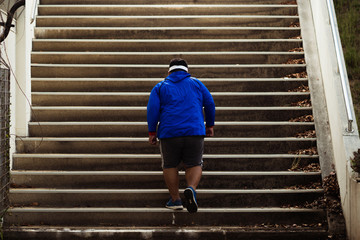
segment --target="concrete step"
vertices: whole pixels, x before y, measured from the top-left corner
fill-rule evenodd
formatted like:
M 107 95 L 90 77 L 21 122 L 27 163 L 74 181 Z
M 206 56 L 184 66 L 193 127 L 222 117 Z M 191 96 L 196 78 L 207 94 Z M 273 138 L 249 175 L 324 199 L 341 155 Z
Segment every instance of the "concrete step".
M 30 138 L 18 138 L 16 141 L 16 149 L 18 153 L 104 153 L 113 153 L 134 154 L 138 153 L 149 154 L 155 154 L 159 153 L 159 148 L 148 144 L 148 138 L 62 138 Z M 316 138 L 296 138 L 287 137 L 285 138 L 205 138 L 205 148 L 204 152 L 208 154 L 263 154 L 267 153 L 272 154 L 285 154 L 290 151 L 294 151 L 298 149 L 307 149 L 316 146 Z
M 52 171 L 56 170 L 63 171 L 107 171 L 111 170 L 116 171 L 161 171 L 161 158 L 159 154 L 43 154 L 20 154 L 18 153 L 13 155 L 13 170 L 48 170 Z M 204 165 L 203 169 L 207 171 L 286 171 L 297 165 L 301 168 L 307 166 L 312 163 L 319 163 L 318 155 L 304 155 L 282 154 L 239 154 L 235 155 L 223 154 L 207 154 L 203 155 Z
M 36 26 L 39 27 L 167 27 L 171 26 L 186 27 L 194 26 L 203 27 L 211 26 L 214 27 L 232 27 L 236 26 L 249 27 L 286 27 L 299 22 L 298 16 L 282 16 L 238 15 L 191 15 L 189 16 L 90 16 L 38 16 L 36 20 Z
M 29 134 L 33 137 L 142 137 L 146 136 L 148 130 L 146 122 L 29 122 Z M 301 133 L 310 130 L 314 130 L 314 123 L 310 122 L 306 123 L 298 122 L 216 122 L 215 125 L 216 136 L 219 137 L 294 137 L 297 133 Z
M 135 65 L 129 64 L 103 64 L 105 65 L 94 64 L 32 64 L 31 70 L 32 72 L 32 77 L 39 78 L 55 77 L 62 78 L 109 78 L 113 77 L 129 78 L 131 77 L 136 78 L 161 77 L 159 76 L 167 77 L 168 65 L 161 65 L 139 64 Z M 189 70 L 194 77 L 203 78 L 222 78 L 243 78 L 256 76 L 260 78 L 280 78 L 290 74 L 302 72 L 306 70 L 306 64 L 247 64 L 239 65 L 235 64 L 219 65 L 189 65 Z
M 275 64 L 281 64 L 285 63 L 290 59 L 299 59 L 304 58 L 304 52 L 241 52 L 237 51 L 229 52 L 222 51 L 208 52 L 111 52 L 113 53 L 105 52 L 43 52 L 33 52 L 31 56 L 32 63 L 57 64 L 149 64 L 168 64 L 170 59 L 182 57 L 192 64 Z
M 174 239 L 327 239 L 326 212 L 321 209 L 305 209 L 300 206 L 307 202 L 312 202 L 323 195 L 320 171 L 308 172 L 301 169 L 312 163 L 319 163 L 319 155 L 293 155 L 291 151 L 316 147 L 317 138 L 296 138 L 294 134 L 314 129 L 314 123 L 288 122 L 292 118 L 312 114 L 312 107 L 293 107 L 291 103 L 310 98 L 309 92 L 291 92 L 296 88 L 307 85 L 308 78 L 290 79 L 286 75 L 306 71 L 306 64 L 286 65 L 287 59 L 304 58 L 300 28 L 291 25 L 299 20 L 296 1 L 288 0 L 229 0 L 225 1 L 195 0 L 174 1 L 166 0 L 87 0 L 40 0 L 32 57 L 32 120 L 29 124 L 30 137 L 16 139 L 17 154 L 13 155 L 13 163 L 10 196 L 13 206 L 5 216 L 5 239 Z M 198 190 L 199 212 L 191 215 L 184 211 L 170 211 L 163 207 L 169 196 L 163 179 L 159 147 L 148 145 L 146 119 L 146 105 L 149 94 L 154 85 L 167 75 L 169 59 L 178 56 L 184 57 L 190 64 L 190 72 L 204 82 L 213 94 L 217 107 L 216 138 L 206 138 L 203 176 Z M 186 187 L 184 172 L 180 171 L 180 188 Z
M 164 80 L 164 78 L 32 78 L 32 91 L 35 92 L 111 92 L 150 92 L 153 87 L 159 82 Z M 219 91 L 244 92 L 284 92 L 291 91 L 301 86 L 308 86 L 308 80 L 305 78 L 253 78 L 202 78 L 200 79 L 211 92 Z
M 79 107 L 67 106 L 65 107 L 33 107 L 31 121 L 35 122 L 58 121 L 106 121 L 104 122 L 113 121 L 146 121 L 146 107 Z M 288 121 L 291 119 L 312 114 L 312 107 L 216 107 L 217 114 L 216 117 L 217 121 Z
M 174 51 L 217 51 L 220 44 L 222 51 L 289 51 L 289 50 L 302 47 L 302 39 L 232 39 L 149 39 L 103 39 L 99 40 L 93 39 L 33 39 L 33 51 L 75 51 L 84 52 L 88 51 L 95 52 L 114 52 L 114 50 L 122 52 L 126 51 L 130 52 L 156 52 L 163 51 L 167 52 Z
M 124 227 L 95 227 L 90 229 L 85 227 L 77 227 L 71 226 L 63 227 L 49 226 L 45 227 L 29 226 L 23 226 L 19 227 L 13 226 L 9 227 L 4 230 L 4 235 L 5 239 L 14 240 L 24 239 L 29 240 L 39 240 L 37 236 L 41 235 L 43 240 L 50 240 L 59 239 L 63 240 L 72 239 L 81 239 L 85 238 L 89 240 L 96 240 L 101 239 L 105 240 L 122 239 L 129 239 L 136 240 L 149 238 L 163 240 L 172 239 L 176 240 L 191 239 L 232 240 L 246 240 L 250 239 L 267 240 L 301 240 L 305 239 L 312 240 L 326 240 L 328 235 L 326 229 L 322 227 L 312 226 L 314 227 L 303 226 L 301 227 L 288 225 L 284 226 L 275 226 L 274 224 L 269 232 L 269 226 L 228 227 L 208 226 L 202 226 L 181 228 L 177 226 L 169 227 L 162 226 L 160 227 L 134 228 Z
M 32 105 L 35 106 L 146 106 L 148 102 L 150 93 L 146 92 L 119 93 L 113 92 L 93 92 L 89 93 L 81 92 L 32 92 Z M 246 107 L 253 106 L 290 106 L 294 103 L 305 100 L 310 98 L 310 92 L 266 92 L 268 93 L 256 92 L 249 93 L 241 92 L 212 92 L 213 98 L 217 106 L 242 106 Z
M 163 178 L 162 171 L 63 171 L 11 171 L 12 176 L 11 183 L 14 186 L 25 186 L 29 188 L 47 188 L 70 189 L 103 189 L 105 185 L 107 189 L 162 189 L 166 188 Z M 226 172 L 224 171 L 203 171 L 202 179 L 199 185 L 198 189 L 265 189 L 292 188 L 297 186 L 308 187 L 315 183 L 321 183 L 321 172 L 268 171 L 253 172 L 237 171 Z M 184 172 L 180 172 L 180 188 L 186 188 Z
M 296 27 L 105 27 L 56 27 L 36 27 L 34 31 L 36 38 L 45 39 L 176 39 L 180 38 L 185 39 L 230 39 L 234 38 L 247 39 L 259 38 L 260 39 L 285 39 L 299 37 L 300 35 L 300 28 Z
M 41 5 L 75 4 L 77 5 L 82 4 L 117 4 L 115 5 L 122 4 L 130 4 L 132 5 L 137 4 L 141 4 L 141 5 L 145 4 L 149 5 L 150 4 L 207 4 L 238 4 L 240 0 L 225 0 L 227 1 L 219 0 L 221 1 L 215 0 L 159 0 L 153 0 L 150 2 L 147 0 L 41 0 Z M 258 0 L 255 2 L 252 0 L 241 0 L 242 5 L 243 4 L 294 4 L 294 0 Z
M 229 226 L 239 226 L 265 223 L 274 224 L 295 224 L 299 225 L 304 224 L 313 224 L 322 223 L 325 216 L 325 211 L 316 209 L 270 208 L 200 208 L 196 214 L 190 214 L 186 211 L 175 211 L 163 208 L 11 208 L 7 213 L 5 218 L 8 223 L 20 225 L 34 224 L 64 226 L 74 225 L 79 226 L 160 226 L 192 226 L 201 225 L 210 226 L 214 225 Z
M 72 4 L 66 5 L 61 4 L 57 5 L 38 5 L 38 16 L 47 15 L 118 15 L 125 16 L 164 15 L 170 15 L 174 16 L 179 15 L 253 15 L 297 15 L 297 5 L 271 4 L 247 4 L 249 5 L 243 4 L 164 4 L 162 3 L 157 5 L 153 4 L 127 4 L 123 5 L 115 4 L 110 5 L 98 4 L 84 4 L 76 5 Z
M 120 207 L 124 208 L 127 207 L 131 208 L 136 207 L 164 207 L 169 197 L 169 193 L 167 189 L 39 189 L 34 188 L 30 189 L 11 189 L 9 194 L 11 205 L 19 207 L 32 206 L 35 202 L 38 207 Z M 240 190 L 232 189 L 227 190 L 211 189 L 199 189 L 197 192 L 197 199 L 201 207 L 208 208 L 218 207 L 225 208 L 229 206 L 238 208 L 249 207 L 271 207 L 296 206 L 303 205 L 307 202 L 312 202 L 320 197 L 324 194 L 322 189 L 302 189 L 298 190 L 288 189 L 244 189 Z M 182 194 L 184 189 L 179 189 Z M 266 203 L 263 199 L 267 199 Z

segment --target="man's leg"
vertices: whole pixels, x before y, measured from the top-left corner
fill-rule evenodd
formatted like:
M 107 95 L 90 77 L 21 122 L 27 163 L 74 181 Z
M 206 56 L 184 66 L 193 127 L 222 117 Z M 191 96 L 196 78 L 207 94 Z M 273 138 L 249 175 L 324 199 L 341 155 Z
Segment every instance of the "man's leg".
M 179 190 L 179 180 L 178 169 L 176 168 L 165 168 L 167 169 L 163 169 L 163 173 L 166 185 L 167 185 L 170 195 L 173 201 L 180 199 Z
M 196 189 L 200 181 L 202 174 L 202 158 L 204 147 L 204 137 L 191 137 L 187 139 L 187 144 L 183 156 L 184 160 L 184 164 L 186 167 L 185 176 L 187 183 L 187 187 L 184 192 L 184 194 L 186 201 L 186 205 L 188 212 L 193 213 L 197 212 L 198 207 L 197 203 L 196 194 Z
M 185 172 L 186 182 L 187 180 L 187 186 L 192 187 L 195 191 L 200 181 L 202 174 L 202 166 L 194 166 L 196 167 L 187 168 Z

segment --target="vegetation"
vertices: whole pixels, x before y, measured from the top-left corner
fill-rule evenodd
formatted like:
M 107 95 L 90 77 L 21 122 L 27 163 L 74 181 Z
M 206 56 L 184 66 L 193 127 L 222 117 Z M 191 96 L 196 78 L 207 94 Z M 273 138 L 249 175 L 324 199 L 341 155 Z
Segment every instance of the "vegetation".
M 358 149 L 358 151 L 353 153 L 354 155 L 354 156 L 351 160 L 351 166 L 354 170 L 355 171 L 359 173 L 360 173 L 360 149 Z
M 357 116 L 357 121 L 359 125 L 360 121 L 360 0 L 334 0 L 334 3 L 336 11 L 338 24 L 347 68 L 351 88 L 355 111 Z

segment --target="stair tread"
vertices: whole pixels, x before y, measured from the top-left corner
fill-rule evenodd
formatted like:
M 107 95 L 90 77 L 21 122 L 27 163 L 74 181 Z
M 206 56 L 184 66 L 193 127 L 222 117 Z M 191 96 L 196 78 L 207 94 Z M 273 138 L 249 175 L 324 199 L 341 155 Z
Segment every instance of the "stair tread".
M 151 18 L 155 19 L 162 18 L 160 19 L 173 18 L 206 18 L 206 19 L 210 17 L 215 18 L 259 18 L 272 19 L 276 18 L 293 19 L 299 19 L 299 17 L 298 16 L 290 15 L 164 15 L 156 16 L 152 15 L 130 16 L 132 15 L 127 16 L 109 15 L 97 15 L 93 16 L 83 15 L 68 15 L 64 16 L 60 15 L 40 15 L 42 16 L 37 16 L 38 19 L 55 18 L 55 19 L 60 18 L 92 18 L 90 19 L 96 18 L 94 19 L 101 18 L 110 18 L 125 19 L 129 18 L 140 19 Z
M 24 138 L 17 138 L 17 140 L 21 140 L 22 142 L 29 141 L 142 141 L 148 141 L 148 138 L 144 137 L 28 137 Z M 316 141 L 316 138 L 308 138 L 286 137 L 269 138 L 253 137 L 249 137 L 239 138 L 235 137 L 219 138 L 214 137 L 212 138 L 205 138 L 205 142 L 216 142 L 237 141 L 242 142 L 247 141 L 245 142 L 254 141 L 254 142 L 261 141 Z
M 151 213 L 160 212 L 173 212 L 173 210 L 164 208 L 94 208 L 90 207 L 86 208 L 50 208 L 30 207 L 32 208 L 27 207 L 23 207 L 17 208 L 11 208 L 7 211 L 10 213 L 23 212 L 67 212 L 71 213 L 80 212 L 126 212 L 130 213 L 141 212 Z M 274 212 L 272 213 L 279 212 L 323 212 L 326 210 L 320 209 L 296 208 L 280 208 L 270 207 L 268 208 L 199 208 L 197 213 L 224 213 L 229 212 L 227 213 L 238 212 L 238 213 L 245 212 Z M 186 210 L 180 210 L 175 213 L 184 213 L 188 214 Z
M 112 122 L 89 122 L 73 121 L 71 122 L 29 122 L 29 125 L 34 126 L 49 125 L 54 126 L 63 125 L 67 126 L 68 125 L 121 125 L 119 126 L 128 125 L 139 125 L 141 126 L 146 125 L 147 127 L 147 122 L 124 122 L 120 121 Z M 301 125 L 314 125 L 314 122 L 300 122 L 278 121 L 248 121 L 250 122 L 242 121 L 231 121 L 227 122 L 215 122 L 215 125 L 225 126 L 236 125 L 234 126 L 241 125 L 245 126 L 252 125 L 267 125 L 265 126 L 272 125 L 296 125 L 294 126 Z
M 216 8 L 220 7 L 229 8 L 237 7 L 248 8 L 260 7 L 269 8 L 277 7 L 282 8 L 293 8 L 298 6 L 295 4 L 259 4 L 112 4 L 110 5 L 104 4 L 57 4 L 47 5 L 43 4 L 38 6 L 40 8 L 45 8 L 50 7 L 48 8 L 69 7 L 79 8 L 90 7 L 107 7 L 114 8 L 112 7 L 127 8 L 137 8 L 141 7 L 156 8 L 170 8 L 168 7 L 175 8 L 179 7 L 184 8 L 206 8 L 211 7 Z
M 163 80 L 165 79 L 163 78 L 60 78 L 62 77 L 56 78 L 46 78 L 48 77 L 37 78 L 33 77 L 31 81 L 107 81 L 140 81 L 159 82 Z M 207 81 L 212 82 L 219 81 L 224 82 L 228 81 L 239 82 L 249 82 L 266 81 L 264 82 L 271 81 L 306 81 L 309 79 L 305 78 L 201 78 L 202 81 Z
M 18 170 L 12 170 L 10 174 L 17 175 L 68 175 L 108 175 L 106 176 L 115 175 L 123 175 L 140 176 L 138 175 L 147 176 L 162 176 L 164 172 L 160 171 L 52 171 L 48 170 L 44 171 Z M 320 171 L 315 172 L 301 171 L 203 171 L 203 176 L 279 176 L 277 175 L 285 176 L 292 176 L 305 175 L 303 176 L 312 175 L 321 175 Z M 185 172 L 179 170 L 179 175 L 185 175 Z
M 94 96 L 98 95 L 103 96 L 107 95 L 110 96 L 149 96 L 151 92 L 32 92 L 32 95 L 67 95 L 74 96 L 81 95 Z M 212 96 L 277 96 L 298 95 L 310 95 L 310 92 L 212 92 Z
M 168 193 L 168 189 L 63 189 L 41 188 L 10 188 L 10 194 L 15 193 L 142 193 L 146 194 L 151 193 L 151 194 L 156 193 Z M 210 193 L 222 194 L 231 193 L 235 194 L 240 193 L 269 193 L 273 194 L 282 193 L 304 193 L 323 192 L 323 189 L 224 189 L 197 189 L 197 193 L 203 194 Z M 184 189 L 179 189 L 180 193 L 184 191 Z
M 120 158 L 118 157 L 125 158 L 160 158 L 160 154 L 70 154 L 38 153 L 15 153 L 13 156 L 16 158 L 21 158 L 21 157 L 25 158 L 29 157 L 46 158 L 85 158 L 83 157 L 90 158 Z M 218 154 L 220 155 L 212 154 L 204 154 L 202 158 L 220 158 L 218 157 L 225 158 L 295 158 L 299 157 L 304 158 L 318 158 L 318 155 L 306 155 L 284 154 Z
M 229 231 L 237 231 L 241 232 L 246 231 L 258 231 L 263 232 L 265 228 L 269 228 L 269 226 L 262 228 L 259 226 L 212 226 L 186 226 L 186 228 L 181 228 L 177 226 L 145 227 L 138 227 L 134 228 L 115 226 L 107 227 L 95 226 L 90 229 L 95 232 L 98 231 L 102 232 L 102 231 L 111 233 L 119 231 L 132 232 L 140 231 L 144 232 L 148 231 L 152 232 L 157 231 L 175 231 L 180 229 L 185 232 L 189 231 L 193 231 L 197 232 L 209 230 L 213 231 L 213 232 L 226 230 Z M 74 232 L 82 232 L 89 227 L 73 226 L 62 227 L 60 226 L 41 226 L 33 225 L 31 226 L 8 226 L 6 230 L 13 230 L 22 229 L 26 231 L 28 230 L 31 231 L 35 229 L 42 229 L 46 231 L 46 229 L 52 229 L 57 231 Z M 322 228 L 317 228 L 316 226 L 312 226 L 301 228 L 293 228 L 289 226 L 285 229 L 276 229 L 281 232 L 284 231 L 300 231 L 298 232 L 307 231 L 326 232 L 326 230 Z
M 162 68 L 167 69 L 169 65 L 155 64 L 50 64 L 36 63 L 32 63 L 31 66 L 34 67 L 106 67 L 127 68 L 131 67 L 136 68 Z M 188 67 L 193 68 L 241 68 L 258 67 L 267 68 L 282 67 L 286 68 L 299 67 L 304 67 L 307 65 L 305 64 L 212 64 L 202 65 L 198 64 L 200 65 L 191 65 Z
M 35 30 L 37 29 L 42 30 L 49 30 L 53 29 L 58 30 L 67 30 L 65 29 L 72 30 L 147 30 L 145 31 L 154 30 L 207 30 L 299 30 L 302 28 L 296 27 L 223 27 L 217 26 L 219 27 L 36 27 Z
M 254 52 L 246 51 L 216 51 L 197 52 L 193 51 L 181 52 L 80 52 L 72 51 L 74 52 L 64 51 L 33 51 L 32 54 L 35 55 L 49 55 L 53 54 L 66 55 L 74 54 L 73 55 L 126 55 L 156 55 L 177 54 L 181 54 L 185 55 L 189 54 L 204 55 L 225 55 L 229 54 L 236 55 L 249 55 L 247 54 L 256 55 L 268 54 L 271 55 L 302 55 L 305 53 L 303 52 L 299 52 L 277 51 L 258 51 Z
M 31 108 L 34 110 L 86 110 L 146 110 L 146 107 L 128 106 L 120 106 L 114 107 L 110 106 L 35 106 Z M 299 107 L 295 106 L 297 107 L 217 107 L 216 110 L 252 110 L 256 111 L 257 110 L 310 110 L 313 108 L 311 107 Z
M 108 43 L 111 42 L 141 42 L 139 43 L 148 42 L 177 42 L 175 43 L 182 42 L 216 42 L 241 42 L 239 43 L 246 42 L 256 43 L 259 42 L 295 42 L 297 43 L 302 42 L 302 39 L 33 39 L 33 42 L 102 42 Z
M 253 238 L 257 236 L 262 239 L 304 239 L 326 239 L 327 231 L 323 226 L 311 225 L 302 225 L 301 228 L 290 225 L 251 226 L 187 226 L 182 228 L 178 226 L 144 227 L 119 227 L 115 226 L 101 227 L 96 226 L 92 227 L 62 226 L 39 226 L 35 225 L 29 226 L 10 226 L 5 229 L 5 237 L 14 234 L 14 239 L 18 239 L 19 235 L 18 232 L 31 235 L 35 233 L 43 234 L 44 239 L 52 239 L 62 237 L 68 239 L 74 236 L 82 235 L 87 237 L 90 232 L 94 236 L 98 236 L 93 239 L 105 238 L 111 235 L 119 239 L 126 238 L 141 239 L 145 236 L 155 236 L 158 238 L 167 239 L 176 237 L 176 239 L 187 239 L 196 236 L 201 236 L 201 238 L 226 239 L 246 239 Z M 26 239 L 36 239 L 27 237 Z M 319 236 L 315 238 L 315 235 Z

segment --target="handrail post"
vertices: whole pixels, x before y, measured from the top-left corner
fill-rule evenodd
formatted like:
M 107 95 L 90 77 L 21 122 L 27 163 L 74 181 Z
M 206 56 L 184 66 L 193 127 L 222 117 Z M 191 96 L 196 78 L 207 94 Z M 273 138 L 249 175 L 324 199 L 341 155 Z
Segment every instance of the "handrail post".
M 341 81 L 343 96 L 344 98 L 347 115 L 348 122 L 348 126 L 346 130 L 349 134 L 350 133 L 354 132 L 353 125 L 354 118 L 351 106 L 351 103 L 349 89 L 348 77 L 343 53 L 338 28 L 333 0 L 327 0 L 327 3 L 330 21 L 335 48 L 338 64 Z

